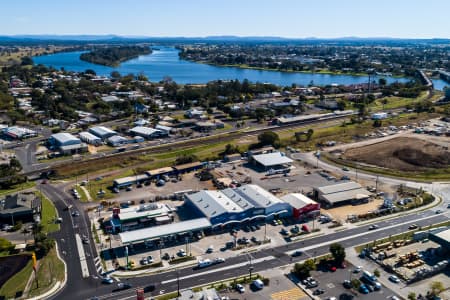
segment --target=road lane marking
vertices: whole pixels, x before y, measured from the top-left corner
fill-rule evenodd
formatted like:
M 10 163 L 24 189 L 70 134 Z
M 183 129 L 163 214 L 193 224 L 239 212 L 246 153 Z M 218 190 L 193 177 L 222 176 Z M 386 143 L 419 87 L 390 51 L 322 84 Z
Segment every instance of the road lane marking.
M 209 274 L 219 272 L 226 270 L 234 269 L 246 266 L 248 266 L 249 262 L 248 261 L 236 264 L 227 266 L 221 268 L 209 270 L 203 272 L 197 273 L 195 273 L 191 275 L 179 277 L 179 280 L 196 277 L 202 276 L 206 274 Z M 268 256 L 261 258 L 252 260 L 252 264 L 256 264 L 264 261 L 268 261 L 276 258 L 273 256 Z M 162 285 L 172 282 L 177 281 L 177 278 L 171 278 L 173 279 L 166 280 L 161 282 Z

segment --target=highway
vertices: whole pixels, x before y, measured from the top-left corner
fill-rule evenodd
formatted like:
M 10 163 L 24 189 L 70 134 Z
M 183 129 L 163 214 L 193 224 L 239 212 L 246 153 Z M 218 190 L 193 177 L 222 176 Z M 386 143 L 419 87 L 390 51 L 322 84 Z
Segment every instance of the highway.
M 365 225 L 346 230 L 339 231 L 332 234 L 319 236 L 277 247 L 259 250 L 251 253 L 253 272 L 257 272 L 290 264 L 311 257 L 315 257 L 328 253 L 329 245 L 333 242 L 339 242 L 345 247 L 350 247 L 399 233 L 407 231 L 410 224 L 414 223 L 420 226 L 426 226 L 449 220 L 447 214 L 435 214 L 434 211 L 428 210 L 398 217 L 375 223 L 379 226 L 378 230 L 369 231 L 369 225 Z M 57 294 L 50 299 L 87 299 L 96 296 L 100 299 L 125 299 L 135 297 L 134 289 L 112 292 L 117 284 L 109 285 L 100 284 L 94 261 L 95 251 L 90 245 L 84 245 L 84 250 L 86 254 L 86 260 L 90 276 L 83 279 L 80 261 L 75 238 L 75 234 L 88 234 L 90 226 L 86 222 L 87 216 L 71 217 L 70 212 L 63 210 L 69 202 L 70 196 L 62 192 L 60 188 L 48 184 L 40 186 L 41 190 L 54 201 L 60 215 L 63 219 L 61 226 L 61 231 L 53 235 L 58 243 L 61 255 L 67 263 L 68 271 L 68 280 L 66 286 Z M 148 294 L 156 295 L 177 290 L 177 271 L 180 278 L 180 288 L 186 288 L 243 275 L 248 274 L 249 256 L 244 254 L 229 259 L 224 263 L 199 270 L 195 270 L 191 267 L 186 267 L 161 273 L 122 280 L 130 283 L 134 287 L 147 287 Z M 302 249 L 305 253 L 300 257 L 294 259 L 288 254 L 296 249 Z M 155 289 L 150 292 L 152 285 Z

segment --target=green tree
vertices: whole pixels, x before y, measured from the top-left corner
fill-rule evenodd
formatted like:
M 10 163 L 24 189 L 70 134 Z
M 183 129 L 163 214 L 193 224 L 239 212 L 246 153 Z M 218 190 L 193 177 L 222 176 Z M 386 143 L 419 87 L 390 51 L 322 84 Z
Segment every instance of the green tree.
M 22 66 L 29 65 L 33 65 L 33 61 L 31 57 L 25 56 L 27 57 L 22 57 L 21 60 L 21 64 Z
M 415 293 L 414 292 L 410 292 L 408 295 L 408 300 L 416 300 L 416 298 L 417 298 Z
M 387 80 L 385 78 L 381 78 L 378 80 L 378 84 L 381 86 L 385 86 L 387 84 Z
M 379 275 L 381 275 L 379 270 L 377 269 L 375 269 L 374 272 L 374 276 L 379 277 L 381 276 Z
M 268 145 L 273 145 L 274 147 L 278 144 L 279 146 L 279 142 L 280 140 L 278 134 L 272 131 L 266 131 L 258 135 L 258 140 L 261 146 Z
M 7 251 L 8 252 L 14 249 L 14 245 L 8 240 L 4 238 L 0 238 L 0 252 L 1 252 Z
M 338 243 L 334 243 L 330 245 L 330 251 L 336 263 L 340 265 L 341 264 L 344 262 L 346 255 L 344 247 L 340 244 Z
M 373 127 L 378 128 L 382 126 L 382 120 L 377 119 L 373 121 Z
M 442 282 L 438 281 L 433 281 L 430 285 L 431 293 L 433 296 L 437 296 L 438 295 L 443 291 L 445 290 L 445 288 Z
M 296 263 L 294 266 L 293 270 L 292 270 L 295 275 L 302 279 L 310 276 L 310 272 L 316 269 L 316 266 L 313 259 L 309 259 L 302 263 Z

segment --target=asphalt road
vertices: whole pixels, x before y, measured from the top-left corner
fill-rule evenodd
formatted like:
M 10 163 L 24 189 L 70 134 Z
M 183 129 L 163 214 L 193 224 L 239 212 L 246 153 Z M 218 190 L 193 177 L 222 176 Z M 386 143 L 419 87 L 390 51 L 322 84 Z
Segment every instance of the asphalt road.
M 330 242 L 338 241 L 346 248 L 406 231 L 409 225 L 414 223 L 420 226 L 425 226 L 448 220 L 446 214 L 436 214 L 432 211 L 425 211 L 375 223 L 380 226 L 378 230 L 368 231 L 369 225 L 362 226 L 325 235 L 316 237 L 302 241 L 293 242 L 287 245 L 258 251 L 251 253 L 253 272 L 257 272 L 293 263 L 311 257 L 318 256 L 328 253 Z M 51 185 L 40 185 L 41 190 L 54 202 L 63 221 L 60 231 L 52 236 L 57 240 L 61 255 L 67 263 L 68 271 L 68 280 L 66 286 L 56 295 L 50 299 L 88 299 L 94 296 L 104 299 L 122 299 L 136 295 L 134 289 L 113 292 L 116 286 L 116 282 L 112 285 L 103 285 L 97 276 L 93 258 L 97 255 L 90 245 L 84 245 L 85 254 L 89 255 L 88 266 L 90 274 L 95 275 L 88 278 L 82 278 L 79 258 L 74 236 L 76 233 L 88 235 L 90 225 L 86 222 L 87 216 L 71 217 L 70 213 L 64 210 L 67 204 L 71 203 L 71 196 L 63 192 L 61 187 L 55 187 Z M 249 273 L 249 255 L 241 255 L 229 259 L 224 263 L 199 270 L 195 270 L 191 267 L 187 267 L 162 273 L 123 280 L 129 282 L 134 287 L 144 287 L 155 286 L 151 294 L 156 295 L 177 290 L 177 271 L 180 278 L 180 285 L 181 289 L 244 275 Z M 300 257 L 293 259 L 288 253 L 296 249 L 302 249 L 305 253 Z

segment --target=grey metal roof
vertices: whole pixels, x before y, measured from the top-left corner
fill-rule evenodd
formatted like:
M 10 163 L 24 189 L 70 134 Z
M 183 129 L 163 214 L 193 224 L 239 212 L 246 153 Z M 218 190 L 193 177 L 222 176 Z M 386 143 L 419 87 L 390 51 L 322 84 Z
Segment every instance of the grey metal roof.
M 220 191 L 202 190 L 196 193 L 192 194 L 185 195 L 206 217 L 211 218 L 216 217 L 222 214 L 227 213 L 238 213 L 243 211 L 243 209 L 233 201 Z
M 231 188 L 228 188 L 221 191 L 223 193 L 230 199 L 238 205 L 244 210 L 251 209 L 249 208 L 253 208 L 256 206 L 251 202 L 249 201 L 244 197 Z
M 146 228 L 127 232 L 119 233 L 120 238 L 123 244 L 125 244 L 142 241 L 154 239 L 161 237 L 179 233 L 190 232 L 207 228 L 208 228 L 212 225 L 207 218 L 200 218 L 196 219 L 180 222 L 164 225 Z
M 363 188 L 362 187 L 359 183 L 352 181 L 347 181 L 345 182 L 340 183 L 324 186 L 318 187 L 316 188 L 320 193 L 325 194 L 329 194 L 346 191 Z
M 329 194 L 325 194 L 321 196 L 324 200 L 330 203 L 336 203 L 361 198 L 366 198 L 368 197 L 372 194 L 365 189 L 361 188 L 359 189 L 354 189 L 346 191 L 338 192 Z
M 81 143 L 80 139 L 69 133 L 64 132 L 60 133 L 52 134 L 51 137 L 56 141 L 61 144 L 65 144 L 65 143 L 75 141 L 79 143 Z
M 272 152 L 274 153 L 261 154 L 252 156 L 253 159 L 262 165 L 267 167 L 285 164 L 289 164 L 293 162 L 293 160 L 288 157 L 283 155 L 279 152 Z
M 439 232 L 435 233 L 432 233 L 432 235 L 433 235 L 449 243 L 450 243 L 450 227 L 449 229 L 443 230 Z
M 117 135 L 115 135 L 108 138 L 108 140 L 109 142 L 114 143 L 118 143 L 128 141 L 128 139 L 124 137 Z
M 104 137 L 108 135 L 116 134 L 118 133 L 109 128 L 102 126 L 94 126 L 89 129 L 89 131 L 95 135 L 100 137 Z
M 235 191 L 245 198 L 255 206 L 258 207 L 267 208 L 275 204 L 284 202 L 269 192 L 257 185 L 249 184 L 248 185 L 244 185 L 235 189 Z
M 279 198 L 287 203 L 288 203 L 293 207 L 297 208 L 301 208 L 309 204 L 316 204 L 317 202 L 300 193 L 290 193 Z
M 142 126 L 137 126 L 131 129 L 130 128 L 130 133 L 131 132 L 134 134 L 148 136 L 150 136 L 155 133 L 160 132 L 161 132 L 160 130 L 148 127 Z
M 86 132 L 80 132 L 79 134 L 80 138 L 85 140 L 92 141 L 96 141 L 101 140 L 100 138 L 90 133 L 85 131 Z

